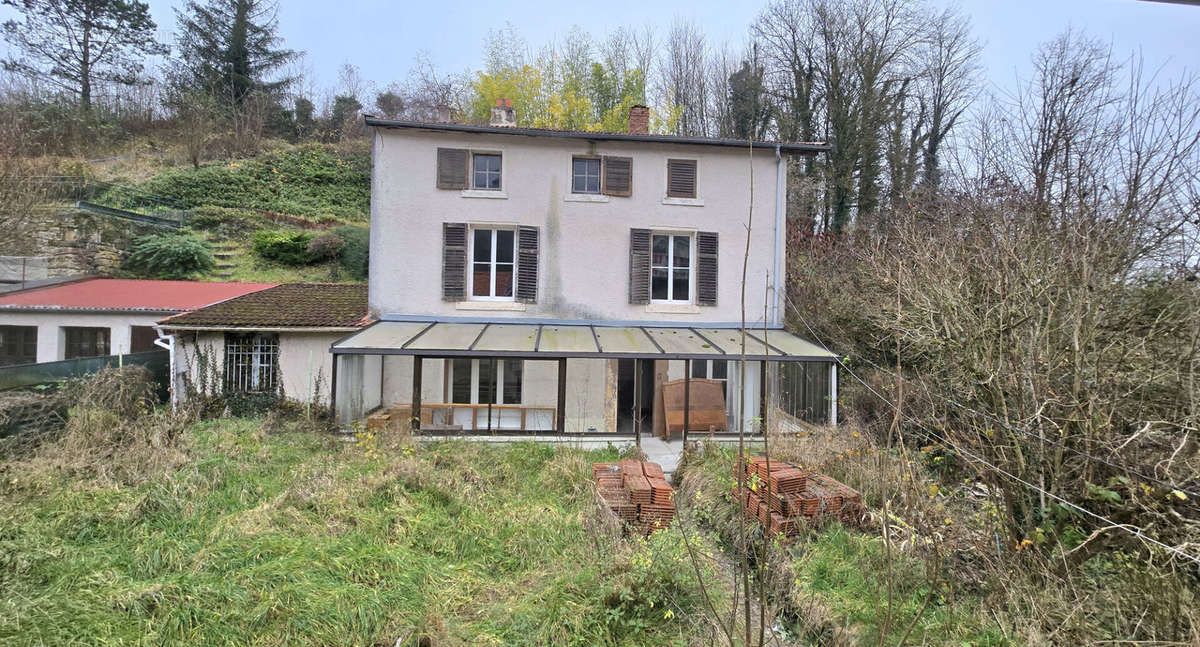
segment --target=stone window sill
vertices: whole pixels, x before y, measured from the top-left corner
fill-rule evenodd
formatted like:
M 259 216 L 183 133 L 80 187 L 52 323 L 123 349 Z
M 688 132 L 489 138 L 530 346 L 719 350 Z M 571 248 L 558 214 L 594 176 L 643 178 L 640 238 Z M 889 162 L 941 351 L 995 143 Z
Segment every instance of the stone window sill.
M 522 312 L 526 311 L 526 303 L 510 301 L 460 301 L 455 304 L 456 310 L 465 311 L 511 311 Z
M 704 200 L 699 198 L 690 198 L 666 197 L 662 201 L 663 205 L 704 207 Z
M 487 190 L 463 190 L 460 197 L 469 198 L 498 199 L 508 199 L 507 193 L 503 191 Z
M 660 304 L 652 303 L 645 306 L 645 312 L 653 314 L 699 314 L 700 310 L 699 306 L 692 304 Z
M 564 201 L 569 202 L 596 203 L 606 203 L 610 202 L 610 198 L 608 196 L 599 194 L 568 194 L 564 197 Z

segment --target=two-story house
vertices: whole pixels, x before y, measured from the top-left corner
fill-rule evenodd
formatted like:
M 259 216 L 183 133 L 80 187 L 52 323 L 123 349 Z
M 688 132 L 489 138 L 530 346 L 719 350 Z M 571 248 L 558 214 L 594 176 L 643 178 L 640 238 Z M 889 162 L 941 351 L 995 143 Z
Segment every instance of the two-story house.
M 670 425 L 680 428 L 681 403 L 726 414 L 717 422 L 706 416 L 701 428 L 722 431 L 760 418 L 768 395 L 774 404 L 790 387 L 820 421 L 836 419 L 836 371 L 833 354 L 782 330 L 788 156 L 820 154 L 826 144 L 763 142 L 650 134 L 646 106 L 631 109 L 627 134 L 521 128 L 510 102 L 500 101 L 489 126 L 366 118 L 374 129 L 368 310 L 376 323 L 334 345 L 334 398 L 339 419 L 346 424 L 382 407 L 405 412 L 425 428 L 471 431 L 661 432 Z M 743 298 L 746 312 L 748 370 L 738 368 Z M 749 247 L 743 291 L 743 260 Z M 753 207 L 753 229 L 746 228 Z M 776 363 L 793 366 L 782 373 Z

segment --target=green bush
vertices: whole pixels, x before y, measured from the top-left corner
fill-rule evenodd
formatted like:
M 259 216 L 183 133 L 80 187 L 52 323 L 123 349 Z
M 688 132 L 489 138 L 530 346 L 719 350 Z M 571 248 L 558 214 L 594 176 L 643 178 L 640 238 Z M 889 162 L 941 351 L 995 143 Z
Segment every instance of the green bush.
M 188 225 L 195 229 L 219 232 L 227 235 L 234 234 L 244 234 L 271 226 L 271 221 L 267 218 L 256 212 L 250 210 L 211 206 L 202 206 L 191 210 L 188 217 Z
M 288 231 L 262 230 L 255 233 L 253 237 L 253 250 L 261 258 L 287 265 L 298 266 L 310 263 L 311 259 L 308 252 L 308 244 L 314 238 L 313 234 L 302 231 Z
M 214 163 L 197 169 L 185 168 L 166 170 L 137 186 L 140 190 L 157 195 L 170 196 L 182 208 L 190 210 L 205 206 L 248 209 L 321 221 L 363 222 L 368 219 L 370 187 L 370 152 L 341 152 L 330 146 L 307 145 L 273 151 L 251 159 Z M 113 200 L 119 202 L 122 197 L 114 195 Z
M 314 238 L 308 243 L 307 250 L 310 259 L 314 261 L 325 261 L 337 258 L 345 246 L 345 242 L 339 235 L 332 233 L 325 233 Z
M 369 229 L 364 227 L 344 226 L 332 230 L 345 242 L 339 257 L 342 267 L 356 280 L 361 281 L 367 279 L 369 263 Z
M 215 266 L 215 261 L 208 244 L 194 235 L 176 232 L 165 232 L 143 236 L 135 239 L 126 266 L 132 271 L 145 276 L 167 279 L 182 279 L 211 271 Z

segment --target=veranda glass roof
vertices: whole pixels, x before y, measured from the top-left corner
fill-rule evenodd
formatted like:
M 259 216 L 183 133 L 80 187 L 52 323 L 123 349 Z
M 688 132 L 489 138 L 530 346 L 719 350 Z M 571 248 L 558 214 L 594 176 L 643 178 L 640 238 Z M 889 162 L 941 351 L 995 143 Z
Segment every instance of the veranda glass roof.
M 585 358 L 691 359 L 735 358 L 741 355 L 741 334 L 738 328 L 674 327 L 588 324 L 491 322 L 484 323 L 380 321 L 334 344 L 331 349 L 334 354 L 375 354 L 418 355 L 428 357 L 518 357 L 528 359 Z M 764 330 L 760 328 L 746 330 L 746 356 L 749 360 L 834 362 L 837 355 L 781 329 Z

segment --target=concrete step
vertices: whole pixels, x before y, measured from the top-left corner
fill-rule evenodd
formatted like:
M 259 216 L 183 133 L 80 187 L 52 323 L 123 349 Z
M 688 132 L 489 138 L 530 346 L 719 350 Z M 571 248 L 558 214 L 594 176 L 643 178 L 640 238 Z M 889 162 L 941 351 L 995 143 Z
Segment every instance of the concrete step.
M 231 263 L 217 263 L 215 266 L 216 269 L 221 270 L 230 270 L 236 268 L 236 265 Z

